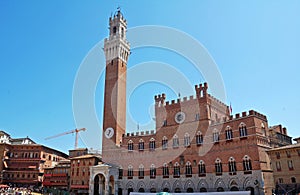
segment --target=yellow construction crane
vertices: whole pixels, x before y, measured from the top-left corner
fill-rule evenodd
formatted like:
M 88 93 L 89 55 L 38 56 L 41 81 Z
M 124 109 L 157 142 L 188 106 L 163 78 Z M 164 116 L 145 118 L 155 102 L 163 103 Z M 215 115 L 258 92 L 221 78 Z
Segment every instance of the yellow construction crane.
M 85 131 L 86 129 L 87 128 L 83 128 L 77 129 L 76 127 L 76 129 L 69 131 L 59 134 L 45 138 L 45 140 L 46 140 L 62 136 L 68 134 L 76 133 L 75 134 L 75 149 L 77 149 L 78 143 L 78 133 L 81 131 Z

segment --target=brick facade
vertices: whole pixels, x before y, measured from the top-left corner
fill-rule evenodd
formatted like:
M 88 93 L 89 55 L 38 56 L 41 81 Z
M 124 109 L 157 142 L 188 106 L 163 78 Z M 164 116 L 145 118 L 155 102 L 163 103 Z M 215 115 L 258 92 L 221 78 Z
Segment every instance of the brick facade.
M 293 145 L 278 147 L 280 148 L 275 148 L 268 151 L 267 151 L 271 159 L 273 171 L 273 177 L 275 185 L 276 193 L 280 194 L 284 194 L 288 192 L 295 194 L 300 193 L 300 143 L 298 143 Z
M 120 128 L 118 120 L 123 127 L 126 120 L 126 92 L 126 78 L 118 74 L 126 75 L 127 56 L 122 58 L 119 53 L 108 53 L 115 47 L 121 49 L 126 41 L 126 47 L 130 47 L 123 35 L 118 34 L 121 28 L 126 28 L 126 22 L 120 11 L 110 19 L 110 38 L 106 39 L 104 48 L 107 60 L 105 86 L 104 118 L 102 150 L 104 162 L 119 166 L 119 178 L 114 178 L 116 185 L 112 192 L 125 195 L 132 191 L 147 192 L 157 192 L 161 191 L 178 192 L 225 191 L 251 190 L 252 194 L 271 194 L 274 188 L 273 177 L 269 159 L 266 150 L 283 145 L 291 144 L 291 140 L 286 131 L 278 131 L 276 126 L 269 128 L 267 117 L 253 110 L 232 116 L 229 110 L 229 106 L 223 103 L 208 93 L 208 84 L 206 83 L 195 86 L 195 95 L 176 100 L 166 101 L 166 94 L 161 94 L 154 97 L 155 109 L 156 129 L 144 132 L 126 133 L 124 128 Z M 102 189 L 107 194 L 112 193 L 111 189 L 106 189 L 109 185 L 102 173 L 98 173 L 103 179 L 103 188 L 94 188 L 98 191 Z M 111 129 L 106 128 L 112 128 L 115 134 L 110 137 Z M 98 178 L 96 172 L 91 178 Z

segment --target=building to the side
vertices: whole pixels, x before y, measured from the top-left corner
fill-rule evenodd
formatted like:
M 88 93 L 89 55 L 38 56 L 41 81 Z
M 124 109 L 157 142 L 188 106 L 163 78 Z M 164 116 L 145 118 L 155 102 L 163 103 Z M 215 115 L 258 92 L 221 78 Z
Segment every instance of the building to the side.
M 284 146 L 272 149 L 267 151 L 271 159 L 273 171 L 273 176 L 275 185 L 276 185 L 275 189 L 275 193 L 278 194 L 299 194 L 300 192 L 300 138 L 298 138 L 294 140 L 298 142 L 297 143 L 292 145 Z
M 102 157 L 104 164 L 91 167 L 90 186 L 90 194 L 113 194 L 126 195 L 132 192 L 204 192 L 227 191 L 242 191 L 249 190 L 253 194 L 271 194 L 275 188 L 273 180 L 273 173 L 270 160 L 266 152 L 272 148 L 291 144 L 291 137 L 287 135 L 287 130 L 279 125 L 270 127 L 266 116 L 253 110 L 232 116 L 230 112 L 229 106 L 215 98 L 209 93 L 207 83 L 195 85 L 195 95 L 168 101 L 165 94 L 156 95 L 154 99 L 155 103 L 155 114 L 156 126 L 155 130 L 133 133 L 126 133 L 126 92 L 127 62 L 130 51 L 130 46 L 126 38 L 127 23 L 120 11 L 109 19 L 109 36 L 104 42 L 104 50 L 106 57 L 106 67 L 103 124 Z M 78 166 L 75 161 L 73 166 L 75 173 Z M 80 180 L 75 184 L 80 186 Z
M 52 167 L 60 161 L 68 158 L 68 156 L 62 152 L 36 143 L 28 137 L 24 138 L 12 139 L 6 132 L 1 134 L 0 132 L 0 137 L 2 141 L 0 144 L 0 154 L 2 161 L 0 168 L 1 168 L 1 183 L 11 185 L 9 186 L 36 187 L 41 187 L 42 185 L 44 174 L 44 169 L 48 167 Z
M 60 160 L 55 166 L 47 168 L 44 169 L 44 177 L 43 182 L 44 192 L 55 194 L 64 194 L 68 192 L 69 191 L 70 169 L 70 160 Z
M 77 156 L 70 158 L 70 186 L 69 190 L 71 193 L 78 194 L 89 194 L 89 187 L 90 171 L 90 167 L 93 166 L 97 165 L 102 162 L 101 161 L 101 156 L 93 154 L 87 154 L 83 155 Z

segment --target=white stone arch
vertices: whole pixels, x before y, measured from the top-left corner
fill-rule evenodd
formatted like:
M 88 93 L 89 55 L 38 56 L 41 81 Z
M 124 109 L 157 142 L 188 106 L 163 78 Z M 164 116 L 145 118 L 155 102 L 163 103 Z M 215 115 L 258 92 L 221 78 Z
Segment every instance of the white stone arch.
M 127 182 L 126 186 L 126 190 L 129 190 L 127 189 L 132 188 L 135 192 L 136 190 L 134 184 L 132 181 L 128 181 L 130 182 Z
M 228 189 L 230 189 L 232 187 L 236 187 L 240 189 L 241 184 L 238 177 L 233 177 L 235 178 L 231 178 L 228 183 Z
M 149 141 L 155 141 L 155 138 L 151 137 Z
M 204 188 L 208 189 L 209 187 L 209 186 L 205 179 L 200 179 L 200 181 L 198 183 L 197 187 L 197 191 L 201 190 L 200 189 L 200 188 Z
M 188 188 L 192 188 L 194 191 L 195 192 L 196 191 L 194 183 L 192 180 L 188 179 L 185 183 L 184 186 L 184 188 L 185 192 Z
M 180 181 L 181 180 L 176 180 L 173 184 L 172 191 L 175 191 L 176 188 L 180 188 L 182 192 L 182 189 L 183 191 L 182 185 Z
M 134 143 L 131 139 L 127 142 L 127 144 Z
M 253 178 L 251 177 L 246 177 L 244 181 L 243 182 L 243 187 L 244 191 L 247 187 L 251 187 L 255 188 Z
M 166 188 L 168 188 L 171 193 L 172 188 L 171 190 L 171 185 L 169 181 L 163 181 L 163 183 L 162 183 L 160 191 L 162 191 Z
M 247 125 L 243 122 L 242 121 L 239 125 L 239 128 L 244 126 L 247 127 Z
M 149 184 L 149 190 L 151 190 L 153 188 L 157 190 L 157 183 L 155 181 L 151 181 Z
M 225 191 L 226 187 L 226 186 L 222 178 L 218 178 L 215 183 L 214 186 L 215 190 L 216 189 L 219 187 L 222 187 Z
M 219 158 L 218 157 L 215 161 L 215 163 L 222 163 L 221 159 Z
M 93 186 L 92 184 L 93 188 L 93 192 L 101 193 L 102 194 L 109 189 L 105 189 L 109 186 L 107 185 L 108 183 L 108 179 L 104 173 L 99 172 L 94 175 L 93 176 L 93 181 L 92 179 Z
M 220 133 L 220 131 L 216 128 L 214 128 L 213 131 L 213 133 Z
M 142 189 L 146 190 L 146 185 L 143 181 L 139 181 L 137 184 L 137 188 L 135 189 L 139 190 L 140 188 L 144 188 Z

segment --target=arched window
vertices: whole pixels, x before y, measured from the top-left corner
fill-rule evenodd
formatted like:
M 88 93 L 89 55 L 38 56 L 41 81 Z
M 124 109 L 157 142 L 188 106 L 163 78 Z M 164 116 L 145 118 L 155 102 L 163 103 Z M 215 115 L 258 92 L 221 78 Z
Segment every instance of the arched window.
M 168 140 L 166 136 L 164 136 L 162 140 L 162 149 L 167 149 L 168 147 Z
M 261 127 L 261 132 L 265 137 L 266 135 L 266 130 L 264 124 L 262 122 Z
M 288 166 L 289 170 L 294 170 L 293 163 L 293 161 L 291 160 L 286 161 L 288 162 Z
M 231 175 L 235 175 L 237 170 L 236 166 L 236 162 L 234 158 L 232 157 L 230 157 L 229 160 L 228 164 L 229 168 L 229 174 Z
M 144 149 L 144 140 L 142 139 L 139 140 L 139 146 L 138 144 L 139 151 L 143 151 Z
M 151 138 L 149 144 L 149 150 L 151 151 L 155 150 L 155 139 L 153 138 Z
M 185 172 L 187 177 L 191 177 L 192 175 L 192 166 L 190 162 L 188 161 L 185 166 Z
M 174 175 L 172 176 L 176 177 L 180 177 L 180 167 L 178 162 L 177 161 L 174 165 L 174 166 L 173 170 L 174 168 L 173 173 Z
M 156 169 L 154 164 L 152 164 L 150 168 L 150 178 L 155 178 L 156 176 Z
M 133 141 L 131 140 L 129 140 L 128 143 L 128 151 L 133 151 L 134 147 Z
M 232 130 L 230 126 L 227 126 L 225 132 L 226 136 L 226 140 L 232 140 L 233 136 Z
M 123 169 L 121 168 L 119 168 L 119 179 L 122 179 L 123 175 Z
M 169 169 L 167 163 L 164 163 L 163 166 L 163 177 L 165 178 L 169 177 Z
M 277 171 L 281 171 L 281 165 L 280 161 L 276 161 L 276 167 Z
M 296 183 L 296 178 L 295 177 L 291 177 L 291 183 Z
M 219 131 L 216 129 L 214 129 L 213 134 L 213 141 L 214 143 L 219 142 L 219 138 L 220 140 L 219 135 Z
M 206 171 L 205 164 L 203 160 L 200 160 L 199 164 L 198 165 L 198 172 L 199 176 L 205 176 L 206 175 Z
M 190 135 L 187 133 L 185 133 L 184 138 L 184 145 L 185 147 L 189 147 L 191 143 L 190 142 Z
M 124 28 L 122 26 L 121 31 L 121 37 L 124 38 Z
M 201 132 L 202 131 L 198 131 L 196 135 L 196 144 L 199 145 L 203 144 L 203 136 Z
M 220 159 L 218 157 L 215 162 L 215 167 L 216 175 L 222 175 L 222 164 Z
M 195 121 L 196 121 L 200 120 L 200 114 L 198 112 L 195 116 Z
M 246 137 L 248 135 L 247 132 L 247 128 L 245 124 L 243 123 L 242 122 L 239 126 L 240 137 Z
M 117 29 L 115 25 L 113 28 L 113 34 L 116 34 Z
M 175 148 L 179 147 L 179 139 L 177 135 L 175 134 L 173 137 L 173 148 Z
M 133 169 L 132 165 L 129 165 L 128 168 L 128 174 L 127 172 L 128 178 L 132 178 L 133 176 Z
M 251 171 L 252 169 L 251 160 L 249 156 L 245 155 L 243 159 L 243 165 L 244 171 Z
M 138 174 L 139 178 L 144 178 L 144 166 L 141 164 L 139 167 L 139 169 Z

